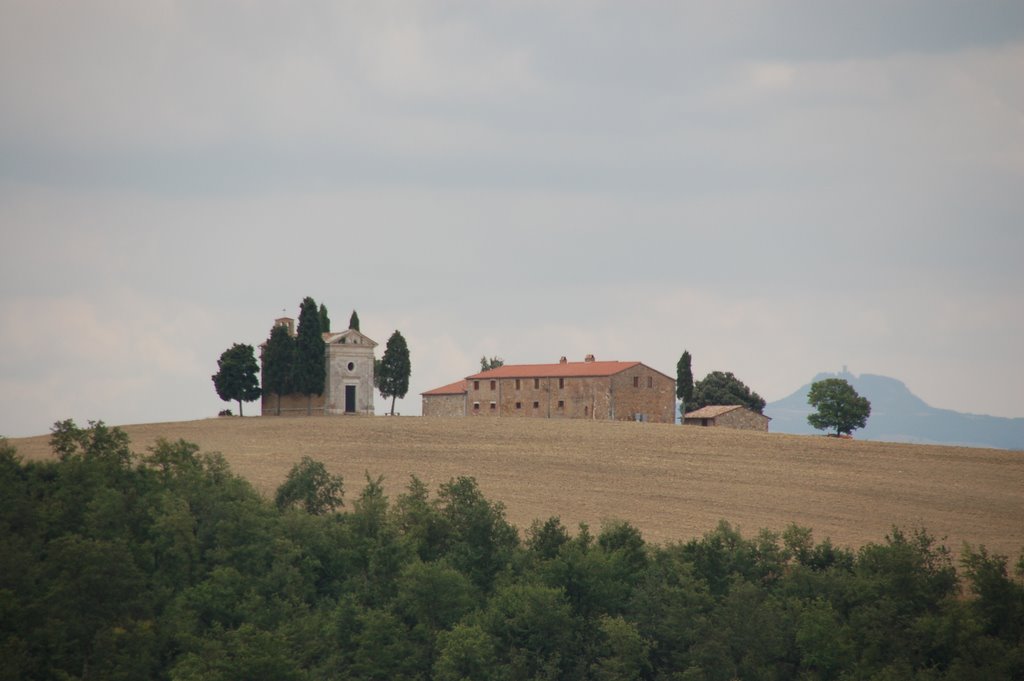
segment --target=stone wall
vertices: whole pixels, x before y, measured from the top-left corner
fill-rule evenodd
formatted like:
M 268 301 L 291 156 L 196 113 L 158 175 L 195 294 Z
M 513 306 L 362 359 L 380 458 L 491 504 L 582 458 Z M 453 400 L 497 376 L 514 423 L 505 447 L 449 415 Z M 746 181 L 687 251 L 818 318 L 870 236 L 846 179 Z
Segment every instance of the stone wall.
M 766 432 L 769 430 L 769 418 L 765 416 L 744 408 L 740 408 L 728 412 L 719 416 L 715 419 L 716 425 L 729 428 L 751 430 L 758 430 Z
M 466 394 L 449 394 L 447 395 L 425 395 L 422 399 L 422 415 L 426 417 L 460 417 L 466 415 Z
M 611 394 L 614 420 L 636 420 L 638 416 L 641 420 L 658 423 L 675 423 L 675 380 L 643 365 L 638 365 L 632 368 L 614 375 L 611 379 Z
M 281 395 L 280 406 L 280 415 L 307 415 L 307 396 L 297 393 Z M 261 399 L 261 414 L 265 416 L 277 415 L 277 395 L 273 393 L 264 393 Z M 322 415 L 324 411 L 324 395 L 313 395 L 311 405 L 312 415 Z

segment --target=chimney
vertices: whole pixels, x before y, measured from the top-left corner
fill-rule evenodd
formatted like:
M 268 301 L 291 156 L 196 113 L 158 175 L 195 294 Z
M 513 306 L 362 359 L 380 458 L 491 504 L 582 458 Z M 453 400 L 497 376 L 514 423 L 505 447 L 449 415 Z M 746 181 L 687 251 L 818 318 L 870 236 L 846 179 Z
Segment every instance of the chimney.
M 567 358 L 564 356 L 562 356 L 559 361 L 559 364 L 566 364 L 567 362 Z
M 589 363 L 595 361 L 595 358 L 593 354 L 587 354 L 585 357 L 584 361 Z

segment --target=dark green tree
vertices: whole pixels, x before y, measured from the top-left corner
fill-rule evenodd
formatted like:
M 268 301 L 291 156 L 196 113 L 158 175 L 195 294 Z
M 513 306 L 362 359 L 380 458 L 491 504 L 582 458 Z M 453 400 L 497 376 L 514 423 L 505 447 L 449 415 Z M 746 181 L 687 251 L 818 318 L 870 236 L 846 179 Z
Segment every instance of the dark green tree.
M 349 322 L 349 329 L 360 331 L 360 325 L 359 318 L 357 312 L 353 309 Z
M 236 344 L 222 353 L 218 361 L 218 372 L 211 377 L 218 395 L 224 401 L 238 400 L 240 417 L 242 414 L 242 402 L 257 400 L 261 394 L 258 375 L 259 367 L 255 359 L 253 346 L 246 344 Z
M 390 413 L 394 416 L 394 404 L 396 398 L 404 398 L 408 390 L 411 371 L 411 365 L 408 347 L 404 338 L 397 329 L 389 339 L 379 367 L 378 388 L 382 396 L 386 399 L 390 397 L 392 401 Z
M 757 413 L 761 414 L 766 404 L 765 400 L 756 393 L 751 391 L 747 386 L 730 372 L 715 371 L 708 374 L 703 380 L 697 381 L 694 387 L 692 404 L 685 404 L 686 411 L 692 411 L 710 405 L 742 405 Z
M 330 332 L 331 326 L 330 320 L 326 306 L 322 303 L 321 303 L 318 311 L 320 323 L 320 330 L 323 332 Z
M 320 318 L 317 306 L 313 298 L 306 296 L 301 305 L 296 342 L 296 354 L 294 368 L 294 389 L 307 397 L 307 414 L 311 414 L 311 399 L 313 394 L 319 395 L 323 393 L 326 369 L 325 348 L 320 325 Z
M 677 373 L 676 396 L 682 403 L 682 411 L 685 412 L 693 401 L 694 389 L 694 384 L 691 363 L 691 356 L 689 352 L 684 350 L 677 365 Z
M 870 402 L 865 398 L 860 396 L 846 380 L 838 378 L 830 378 L 813 383 L 808 394 L 808 403 L 818 411 L 807 416 L 808 423 L 816 429 L 823 430 L 835 428 L 835 435 L 848 434 L 854 430 L 865 426 L 871 411 Z
M 483 355 L 480 360 L 481 372 L 488 371 L 503 366 L 504 362 L 503 358 L 495 356 L 489 358 Z
M 343 505 L 343 480 L 341 476 L 330 475 L 323 463 L 304 456 L 301 461 L 293 466 L 284 483 L 276 490 L 275 503 L 279 509 L 299 507 L 312 515 L 321 515 L 330 512 Z
M 277 325 L 272 328 L 270 337 L 264 348 L 262 357 L 263 363 L 263 386 L 265 391 L 270 392 L 276 395 L 276 414 L 280 416 L 280 401 L 281 395 L 291 393 L 294 389 L 293 381 L 296 346 L 295 339 L 290 335 L 286 326 L 282 325 Z

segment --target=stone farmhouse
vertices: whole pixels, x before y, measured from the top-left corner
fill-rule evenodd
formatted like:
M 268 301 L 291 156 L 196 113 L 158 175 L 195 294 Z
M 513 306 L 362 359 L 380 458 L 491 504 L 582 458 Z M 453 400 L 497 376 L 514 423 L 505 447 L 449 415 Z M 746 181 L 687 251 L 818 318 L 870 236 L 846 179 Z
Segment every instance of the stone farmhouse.
M 448 385 L 421 394 L 423 416 L 455 416 L 621 420 L 673 423 L 675 415 L 675 379 L 637 361 L 596 361 L 593 355 L 588 355 L 583 362 L 570 362 L 564 357 L 554 364 L 507 365 L 472 375 Z
M 374 349 L 378 344 L 359 331 L 351 328 L 340 332 L 324 332 L 326 363 L 325 388 L 323 394 L 311 396 L 313 413 L 347 415 L 351 414 L 374 415 L 374 376 L 375 358 Z M 280 415 L 307 414 L 307 397 L 299 392 L 280 396 Z M 261 403 L 262 415 L 277 415 L 278 396 L 273 393 L 264 392 Z M 291 336 L 295 337 L 295 323 L 293 318 L 283 317 L 275 320 L 275 326 L 285 326 Z M 262 364 L 262 351 L 266 343 L 261 345 L 261 368 Z
M 710 405 L 684 414 L 683 424 L 710 427 L 724 427 L 736 429 L 768 431 L 770 418 L 740 405 Z

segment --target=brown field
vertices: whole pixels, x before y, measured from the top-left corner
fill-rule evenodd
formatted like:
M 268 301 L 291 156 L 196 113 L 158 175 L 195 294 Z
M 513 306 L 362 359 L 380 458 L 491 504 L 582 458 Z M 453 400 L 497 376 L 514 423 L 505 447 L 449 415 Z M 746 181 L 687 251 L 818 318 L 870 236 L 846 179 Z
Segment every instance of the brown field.
M 401 493 L 413 472 L 436 490 L 438 484 L 458 475 L 474 475 L 488 498 L 505 503 L 509 520 L 523 530 L 534 520 L 556 515 L 571 529 L 582 520 L 595 528 L 604 520 L 618 517 L 636 524 L 649 542 L 688 540 L 714 528 L 719 519 L 727 519 L 749 537 L 762 527 L 780 531 L 792 522 L 814 529 L 815 538 L 853 547 L 881 540 L 894 524 L 907 528 L 923 527 L 956 552 L 965 541 L 1014 557 L 1024 548 L 1024 453 L 998 450 L 899 444 L 652 424 L 504 419 L 466 419 L 303 417 L 253 417 L 123 426 L 140 453 L 158 438 L 183 439 L 199 444 L 204 451 L 221 451 L 234 469 L 269 497 L 302 455 L 323 461 L 331 472 L 344 475 L 348 500 L 361 490 L 365 473 L 384 476 L 389 495 Z M 51 458 L 46 436 L 10 440 L 25 459 Z

